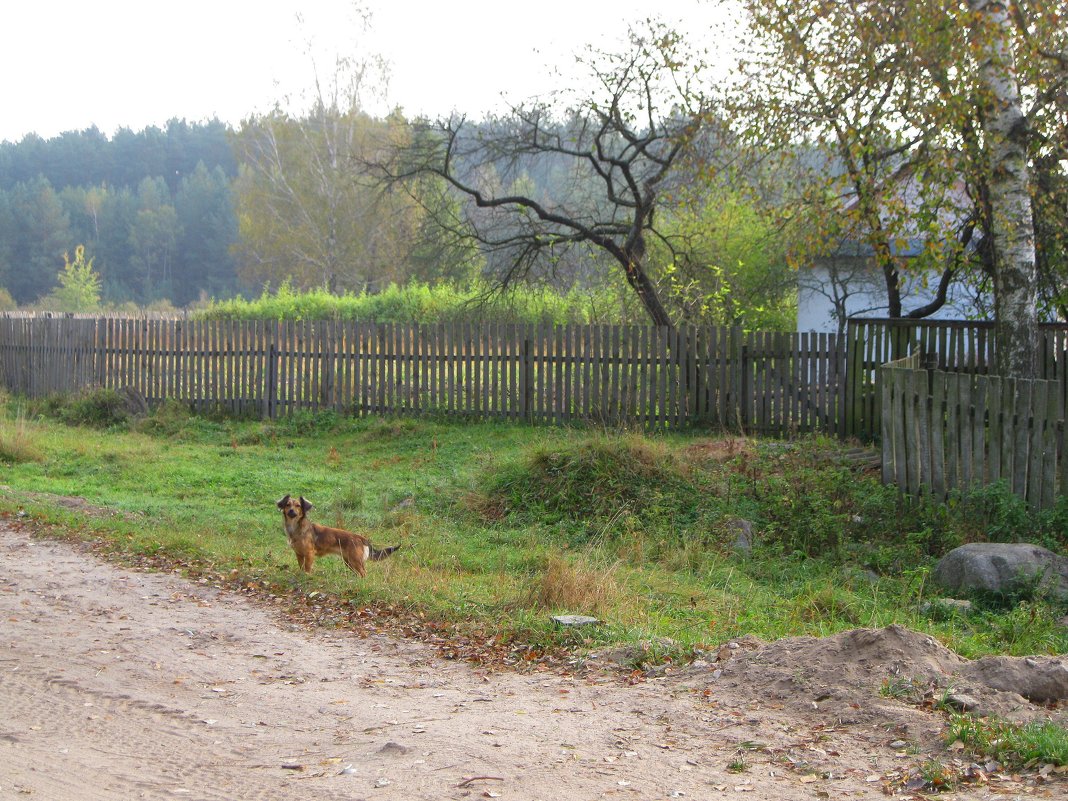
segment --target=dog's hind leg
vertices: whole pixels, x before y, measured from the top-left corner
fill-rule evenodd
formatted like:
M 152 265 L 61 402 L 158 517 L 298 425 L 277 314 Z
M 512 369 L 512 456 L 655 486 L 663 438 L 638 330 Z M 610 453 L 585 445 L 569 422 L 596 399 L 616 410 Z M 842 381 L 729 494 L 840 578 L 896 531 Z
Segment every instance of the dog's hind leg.
M 361 577 L 366 577 L 366 571 L 363 547 L 358 545 L 354 542 L 350 542 L 342 547 L 342 556 L 347 566 Z

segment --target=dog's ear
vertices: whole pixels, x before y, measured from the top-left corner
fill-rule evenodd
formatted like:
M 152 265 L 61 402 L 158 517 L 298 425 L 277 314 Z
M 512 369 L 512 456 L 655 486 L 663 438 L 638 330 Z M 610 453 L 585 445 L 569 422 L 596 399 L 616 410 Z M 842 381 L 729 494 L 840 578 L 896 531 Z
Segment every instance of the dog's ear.
M 276 502 L 277 507 L 280 509 L 284 508 L 289 501 L 291 496 L 287 494 Z
M 313 504 L 302 496 L 300 496 L 300 502 L 302 510 L 306 513 L 313 508 Z

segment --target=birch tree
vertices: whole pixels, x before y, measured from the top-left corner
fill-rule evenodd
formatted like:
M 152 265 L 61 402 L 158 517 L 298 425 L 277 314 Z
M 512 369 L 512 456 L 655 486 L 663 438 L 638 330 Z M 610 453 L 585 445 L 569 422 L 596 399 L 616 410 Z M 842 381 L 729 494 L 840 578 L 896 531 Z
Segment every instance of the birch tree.
M 851 236 L 867 244 L 884 279 L 890 316 L 925 316 L 939 307 L 946 284 L 968 269 L 979 269 L 992 280 L 999 328 L 999 349 L 1008 375 L 1031 375 L 1036 321 L 1036 264 L 1063 265 L 1063 238 L 1048 236 L 1037 242 L 1031 205 L 1045 194 L 1040 187 L 1063 186 L 1068 155 L 1066 1 L 989 0 L 741 0 L 749 35 L 749 57 L 739 71 L 744 80 L 733 105 L 753 142 L 808 164 L 808 176 L 794 197 L 799 218 L 811 232 L 826 230 L 817 220 L 836 214 L 852 229 Z M 903 271 L 918 267 L 939 277 L 935 301 L 908 309 L 900 295 Z M 901 244 L 922 242 L 920 258 L 903 259 Z M 1058 277 L 1047 277 L 1048 296 L 1056 302 Z M 829 243 L 813 236 L 808 256 Z M 1043 219 L 1057 220 L 1056 206 Z

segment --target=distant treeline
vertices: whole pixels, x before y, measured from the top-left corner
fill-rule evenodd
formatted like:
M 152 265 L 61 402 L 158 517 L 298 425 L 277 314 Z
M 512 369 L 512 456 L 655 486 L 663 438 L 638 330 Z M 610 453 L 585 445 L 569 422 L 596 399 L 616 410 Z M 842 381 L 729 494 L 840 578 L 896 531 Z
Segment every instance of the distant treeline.
M 172 194 L 177 192 L 182 178 L 191 174 L 200 162 L 210 168 L 219 167 L 230 179 L 236 175 L 237 169 L 228 126 L 217 120 L 195 124 L 173 118 L 163 129 L 153 126 L 137 132 L 122 127 L 110 137 L 93 127 L 80 131 L 69 131 L 47 140 L 35 134 L 29 134 L 17 143 L 0 142 L 0 190 L 10 190 L 17 184 L 43 177 L 54 187 L 106 185 L 113 188 L 126 187 L 135 188 L 145 178 L 162 177 Z
M 0 143 L 0 284 L 19 305 L 32 303 L 53 288 L 65 254 L 82 244 L 103 278 L 103 301 L 113 305 L 131 303 L 140 306 L 166 301 L 182 306 L 203 296 L 230 296 L 239 288 L 232 251 L 238 234 L 231 188 L 238 169 L 227 128 L 222 122 L 192 123 L 174 119 L 162 129 L 153 127 L 137 132 L 122 128 L 109 139 L 95 127 L 45 140 L 33 134 L 16 143 Z

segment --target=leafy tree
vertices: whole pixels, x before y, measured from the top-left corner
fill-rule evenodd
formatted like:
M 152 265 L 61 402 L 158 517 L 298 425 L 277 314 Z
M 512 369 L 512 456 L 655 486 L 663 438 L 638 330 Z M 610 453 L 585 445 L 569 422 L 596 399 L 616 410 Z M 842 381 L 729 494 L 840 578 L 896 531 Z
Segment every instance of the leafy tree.
M 740 185 L 723 182 L 692 183 L 679 192 L 679 203 L 666 213 L 663 228 L 665 238 L 676 245 L 669 250 L 656 244 L 650 252 L 650 261 L 668 302 L 683 318 L 696 323 L 743 326 L 750 329 L 771 330 L 793 330 L 796 324 L 796 273 L 789 265 L 786 242 L 774 217 Z
M 1024 355 L 1035 323 L 1034 269 L 1012 255 L 1003 227 L 1033 231 L 1024 199 L 1042 183 L 1020 172 L 1021 163 L 1063 164 L 1065 145 L 1066 1 L 989 3 L 984 0 L 927 2 L 920 0 L 740 0 L 747 17 L 751 57 L 741 67 L 746 80 L 734 104 L 754 142 L 794 157 L 795 166 L 805 174 L 805 227 L 814 233 L 812 251 L 822 243 L 828 214 L 844 219 L 844 233 L 866 243 L 883 277 L 891 316 L 925 316 L 944 303 L 947 285 L 972 263 L 993 279 L 999 322 L 999 354 L 1010 358 L 1005 371 L 1026 375 L 1031 357 Z M 942 276 L 935 302 L 906 310 L 901 296 L 902 272 L 914 264 L 900 255 L 910 241 L 925 244 L 919 265 Z M 1017 181 L 1013 192 L 997 186 L 1005 175 Z M 1019 94 L 1011 92 L 1011 76 L 1018 78 Z
M 307 116 L 297 119 L 280 110 L 246 122 L 236 137 L 243 168 L 235 185 L 240 239 L 237 251 L 242 275 L 248 284 L 277 283 L 290 277 L 299 288 L 324 286 L 333 291 L 383 287 L 405 277 L 405 266 L 420 224 L 421 210 L 405 192 L 381 191 L 370 183 L 363 163 L 388 141 L 405 135 L 405 127 L 398 117 L 379 122 L 358 109 L 356 96 L 349 96 L 343 106 L 335 96 L 317 99 Z
M 70 261 L 68 253 L 63 253 L 64 269 L 58 273 L 59 286 L 37 304 L 53 311 L 86 313 L 99 310 L 101 295 L 101 277 L 93 270 L 93 258 L 86 260 L 84 245 L 77 245 L 74 260 Z

